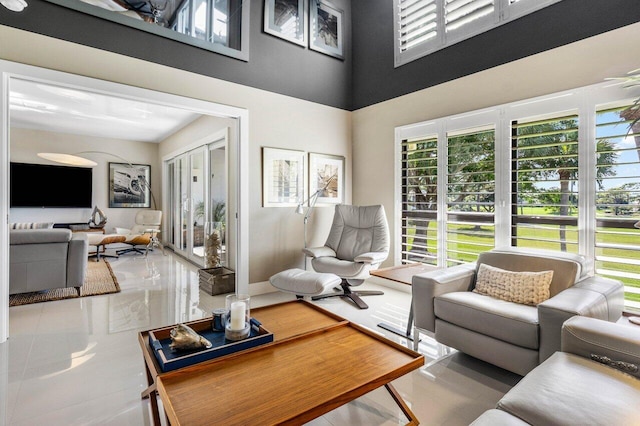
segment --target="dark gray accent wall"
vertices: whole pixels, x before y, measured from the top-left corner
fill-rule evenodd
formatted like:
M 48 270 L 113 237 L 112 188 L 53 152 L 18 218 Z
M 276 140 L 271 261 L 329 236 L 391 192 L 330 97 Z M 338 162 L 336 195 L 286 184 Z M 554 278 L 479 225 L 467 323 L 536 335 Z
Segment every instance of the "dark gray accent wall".
M 330 0 L 345 12 L 345 61 L 339 60 L 266 34 L 262 30 L 264 0 L 244 0 L 251 3 L 250 61 L 245 62 L 105 20 L 40 0 L 28 0 L 29 5 L 22 13 L 14 13 L 0 7 L 0 24 L 9 26 L 233 82 L 347 110 L 354 110 L 432 86 L 640 21 L 640 0 L 565 0 L 485 33 L 436 52 L 395 69 L 393 51 L 393 0 Z
M 357 109 L 471 74 L 640 21 L 640 0 L 564 0 L 480 35 L 438 51 L 400 67 L 394 68 L 393 0 L 352 0 L 353 74 L 353 110 Z M 542 73 L 546 70 L 535 70 Z
M 351 107 L 351 0 L 331 0 L 335 5 L 344 10 L 345 33 L 344 42 L 345 60 L 340 60 L 286 41 L 263 32 L 264 0 L 245 0 L 251 7 L 250 60 L 245 62 L 89 15 L 41 0 L 28 0 L 29 6 L 20 13 L 11 12 L 0 6 L 0 24 L 25 30 L 76 43 L 204 75 L 347 110 Z

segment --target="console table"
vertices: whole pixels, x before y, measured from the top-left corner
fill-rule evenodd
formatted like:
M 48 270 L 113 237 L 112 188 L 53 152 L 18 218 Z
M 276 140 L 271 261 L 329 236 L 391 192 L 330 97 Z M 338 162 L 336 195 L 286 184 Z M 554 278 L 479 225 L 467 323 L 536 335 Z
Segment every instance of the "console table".
M 234 354 L 168 372 L 162 373 L 148 342 L 148 331 L 139 333 L 139 339 L 146 365 L 149 388 L 143 393 L 143 397 L 150 396 L 155 425 L 160 423 L 157 410 L 156 393 L 161 398 L 169 422 L 174 425 L 223 424 L 227 425 L 259 423 L 268 424 L 300 424 L 311 420 L 380 387 L 384 386 L 409 420 L 407 424 L 418 425 L 419 421 L 390 382 L 424 365 L 424 356 L 303 300 L 298 300 L 251 310 L 252 315 L 274 334 L 274 342 Z M 186 324 L 212 320 L 208 318 Z

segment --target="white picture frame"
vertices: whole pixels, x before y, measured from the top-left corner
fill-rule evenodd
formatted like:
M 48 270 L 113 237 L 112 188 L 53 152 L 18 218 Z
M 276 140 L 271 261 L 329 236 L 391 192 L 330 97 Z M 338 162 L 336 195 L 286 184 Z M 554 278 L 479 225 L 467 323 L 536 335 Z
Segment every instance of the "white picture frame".
M 270 34 L 301 46 L 306 47 L 307 41 L 308 18 L 307 9 L 307 0 L 265 0 L 264 5 L 264 32 Z
M 309 0 L 310 15 L 309 22 L 309 45 L 310 49 L 314 50 L 339 59 L 344 59 L 343 35 L 344 31 L 343 15 L 343 11 L 326 0 Z
M 307 168 L 306 153 L 302 151 L 263 147 L 262 152 L 263 180 L 263 207 L 289 207 L 296 206 L 305 199 L 305 189 L 307 184 L 306 173 Z
M 329 204 L 343 204 L 345 199 L 344 194 L 345 157 L 334 155 L 315 153 L 309 153 L 309 194 L 313 194 L 320 189 L 324 189 L 317 197 L 316 205 Z

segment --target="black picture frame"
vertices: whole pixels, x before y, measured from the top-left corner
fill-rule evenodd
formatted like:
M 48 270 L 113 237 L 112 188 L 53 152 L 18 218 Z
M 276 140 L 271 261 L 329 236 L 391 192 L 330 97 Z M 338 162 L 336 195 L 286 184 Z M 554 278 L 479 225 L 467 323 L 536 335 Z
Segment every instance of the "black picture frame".
M 151 199 L 150 182 L 151 166 L 143 164 L 134 164 L 109 162 L 109 208 L 149 208 Z

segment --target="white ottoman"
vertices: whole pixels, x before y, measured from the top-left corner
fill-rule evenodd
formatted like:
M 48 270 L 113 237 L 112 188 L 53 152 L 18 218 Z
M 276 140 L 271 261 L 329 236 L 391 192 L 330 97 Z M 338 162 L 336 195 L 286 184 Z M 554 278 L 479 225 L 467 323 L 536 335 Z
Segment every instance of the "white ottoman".
M 327 273 L 321 273 L 294 268 L 280 272 L 272 276 L 269 280 L 272 285 L 281 291 L 292 293 L 299 297 L 320 295 L 328 289 L 340 285 L 342 279 L 335 274 Z

